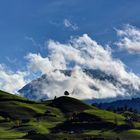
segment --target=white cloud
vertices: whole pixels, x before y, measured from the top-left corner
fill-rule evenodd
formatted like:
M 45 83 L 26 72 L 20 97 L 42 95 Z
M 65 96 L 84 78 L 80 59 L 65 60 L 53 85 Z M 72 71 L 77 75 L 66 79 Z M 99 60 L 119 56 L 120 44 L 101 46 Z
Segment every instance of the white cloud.
M 59 96 L 63 95 L 64 91 L 67 90 L 71 93 L 71 96 L 81 99 L 104 98 L 108 98 L 122 96 L 124 97 L 129 96 L 135 96 L 140 89 L 140 77 L 133 73 L 126 70 L 126 66 L 121 60 L 113 58 L 112 55 L 111 48 L 102 46 L 95 41 L 86 34 L 79 37 L 73 38 L 68 42 L 64 44 L 53 40 L 49 40 L 46 44 L 48 56 L 43 58 L 40 54 L 29 53 L 26 57 L 27 61 L 28 59 L 27 71 L 25 72 L 18 71 L 14 72 L 9 70 L 4 66 L 0 64 L 0 89 L 2 89 L 11 92 L 15 92 L 24 86 L 27 82 L 26 78 L 27 74 L 34 72 L 40 72 L 47 75 L 47 79 L 43 82 L 40 82 L 38 87 L 36 82 L 33 82 L 36 88 L 40 90 L 37 94 L 39 100 L 43 95 L 47 95 L 49 98 L 53 98 L 55 95 Z M 115 84 L 107 80 L 103 80 L 92 78 L 85 74 L 82 70 L 83 68 L 92 69 L 98 69 L 102 71 L 108 75 L 111 75 L 119 82 Z M 71 76 L 66 76 L 58 70 L 64 70 L 66 69 L 71 69 L 72 73 Z M 128 87 L 124 88 L 125 85 L 131 87 L 135 92 L 129 92 Z M 118 34 L 122 35 L 127 33 L 123 31 L 118 31 Z M 133 32 L 134 36 L 138 36 L 138 32 Z
M 51 71 L 52 71 L 53 67 L 51 64 L 52 63 L 48 60 L 50 59 L 46 57 L 47 58 L 43 58 L 40 54 L 35 54 L 29 53 L 27 57 L 26 55 L 26 59 L 30 60 L 29 61 L 28 65 L 28 69 L 32 71 L 33 72 L 41 71 L 43 73 L 47 73 Z
M 140 89 L 140 77 L 131 72 L 127 71 L 124 64 L 121 60 L 112 58 L 111 49 L 108 47 L 104 47 L 100 45 L 86 34 L 83 35 L 83 36 L 71 39 L 67 44 L 63 44 L 52 40 L 48 41 L 48 45 L 47 45 L 49 53 L 48 57 L 43 58 L 40 54 L 32 54 L 30 53 L 27 57 L 30 63 L 30 69 L 38 71 L 42 71 L 42 73 L 46 73 L 48 81 L 47 84 L 42 82 L 42 93 L 47 95 L 48 97 L 52 98 L 56 95 L 59 96 L 64 94 L 62 93 L 66 90 L 70 91 L 72 96 L 82 99 L 93 98 L 104 98 L 108 97 L 127 96 L 131 96 L 131 94 L 135 95 L 135 93 L 129 93 L 129 91 L 125 89 L 122 85 L 131 85 L 134 90 L 139 91 Z M 104 72 L 108 75 L 113 75 L 120 84 L 115 85 L 108 81 L 104 81 L 97 79 L 92 78 L 85 74 L 82 70 L 83 68 L 92 69 L 98 69 Z M 63 74 L 58 71 L 55 71 L 55 69 L 69 69 L 70 67 L 72 70 L 72 74 L 70 77 Z M 95 86 L 98 90 L 91 89 L 91 86 Z
M 119 37 L 120 37 L 120 41 L 116 43 L 121 49 L 125 49 L 126 50 L 130 53 L 140 54 L 140 31 L 139 29 L 135 27 L 130 25 L 126 25 L 122 30 L 118 30 L 118 29 L 116 30 Z
M 9 68 L 7 68 L 3 65 L 0 64 L 0 89 L 3 90 L 13 93 L 15 93 L 27 83 L 27 80 L 26 82 L 25 77 L 27 73 L 25 72 L 18 71 L 14 72 L 7 69 Z
M 64 26 L 67 28 L 70 28 L 75 31 L 79 29 L 79 28 L 76 24 L 71 22 L 70 20 L 66 19 L 64 19 L 63 24 L 64 22 Z

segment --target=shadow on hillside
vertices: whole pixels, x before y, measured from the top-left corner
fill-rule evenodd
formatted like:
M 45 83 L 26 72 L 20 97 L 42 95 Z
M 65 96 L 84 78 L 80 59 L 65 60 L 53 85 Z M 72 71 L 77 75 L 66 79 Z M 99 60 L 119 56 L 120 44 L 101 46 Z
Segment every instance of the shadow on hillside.
M 65 132 L 68 133 L 82 133 L 87 130 L 102 130 L 106 131 L 104 130 L 109 130 L 114 128 L 114 125 L 111 123 L 99 122 L 95 123 L 97 122 L 92 123 L 91 121 L 91 123 L 87 122 L 76 122 L 66 121 L 63 123 L 58 125 L 50 131 L 53 133 Z
M 32 134 L 28 134 L 23 137 L 23 139 L 27 139 L 38 140 L 113 140 L 109 138 L 105 138 L 100 136 L 90 136 L 83 134 L 79 134 L 81 135 L 77 134 L 62 134 L 64 135 L 60 134 L 62 135 L 52 134 L 47 134 L 49 135 L 45 134 L 47 135 L 43 134 L 36 133 Z M 119 140 L 121 139 L 117 139 L 115 140 Z
M 75 112 L 73 111 L 81 112 L 88 109 L 93 109 L 92 107 L 88 105 L 81 101 L 74 98 L 63 96 L 58 98 L 57 98 L 53 100 L 52 101 L 49 105 L 48 103 L 49 106 L 58 108 L 65 114 L 69 112 Z
M 47 139 L 47 135 L 41 134 L 29 134 L 31 135 L 28 134 L 24 136 L 23 135 L 23 139 L 27 139 L 36 140 L 52 140 L 48 138 Z

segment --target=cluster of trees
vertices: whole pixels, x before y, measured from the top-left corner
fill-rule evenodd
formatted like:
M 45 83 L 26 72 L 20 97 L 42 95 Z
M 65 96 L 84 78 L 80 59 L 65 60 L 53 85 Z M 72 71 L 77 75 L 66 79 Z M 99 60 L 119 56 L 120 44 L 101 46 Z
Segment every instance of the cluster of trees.
M 137 110 L 132 108 L 133 107 L 129 107 L 126 105 L 124 106 L 115 108 L 115 109 L 111 107 L 107 108 L 107 110 L 119 113 L 127 111 L 137 113 Z

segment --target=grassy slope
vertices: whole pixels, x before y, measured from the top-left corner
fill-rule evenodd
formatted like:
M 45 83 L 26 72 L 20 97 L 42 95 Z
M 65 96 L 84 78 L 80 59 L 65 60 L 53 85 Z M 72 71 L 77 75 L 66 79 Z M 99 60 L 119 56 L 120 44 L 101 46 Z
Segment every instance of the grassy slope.
M 19 96 L 8 93 L 4 91 L 0 90 L 0 101 L 9 100 L 15 100 L 26 101 L 33 102 L 26 99 Z
M 0 135 L 0 139 L 12 137 L 10 138 L 18 138 L 26 134 L 27 131 L 32 129 L 42 133 L 47 133 L 49 132 L 49 128 L 53 127 L 58 123 L 62 122 L 64 120 L 64 116 L 62 112 L 57 108 L 49 106 L 45 106 L 47 105 L 43 103 L 39 103 L 31 101 L 25 99 L 8 93 L 1 91 L 0 92 Z M 46 110 L 50 110 L 52 115 L 56 115 L 58 117 L 51 117 L 47 116 L 47 121 L 45 121 L 46 117 L 44 116 L 44 120 L 40 117 L 38 118 L 35 116 L 40 115 L 38 116 L 45 115 L 44 114 Z M 16 124 L 17 122 L 15 121 L 20 120 L 25 120 L 27 119 L 31 120 L 30 121 L 26 123 L 21 123 L 21 127 L 17 128 L 13 128 Z M 9 123 L 8 121 L 7 123 L 4 118 L 6 113 L 10 119 Z M 37 120 L 40 119 L 39 121 Z
M 93 115 L 98 117 L 107 122 L 115 123 L 115 118 L 117 121 L 118 125 L 126 124 L 125 123 L 125 117 L 119 114 L 118 114 L 104 110 L 98 109 L 93 109 L 95 110 L 92 109 L 90 110 L 86 110 L 85 113 Z
M 50 129 L 61 123 L 63 124 L 66 120 L 66 118 L 65 114 L 72 112 L 76 112 L 80 114 L 83 114 L 87 116 L 100 118 L 102 120 L 107 123 L 111 123 L 114 124 L 115 122 L 115 118 L 117 121 L 117 125 L 120 125 L 125 124 L 125 118 L 121 115 L 110 112 L 109 111 L 101 110 L 95 107 L 93 107 L 84 103 L 83 102 L 73 98 L 67 97 L 61 97 L 51 101 L 48 101 L 40 103 L 31 101 L 2 91 L 0 91 L 0 113 L 1 111 L 0 120 L 0 139 L 11 138 L 16 139 L 21 138 L 25 135 L 27 131 L 32 130 L 32 129 L 43 135 L 43 134 L 49 138 L 57 137 L 55 138 L 58 139 L 62 139 L 66 137 L 74 138 L 77 137 L 77 139 L 83 139 L 84 136 L 92 135 L 93 136 L 100 136 L 112 138 L 112 139 L 118 137 L 122 138 L 123 140 L 127 139 L 128 140 L 136 140 L 140 138 L 140 130 L 136 129 L 140 126 L 140 123 L 136 123 L 136 128 L 131 130 L 125 130 L 121 132 L 116 132 L 112 130 L 87 130 L 82 134 L 75 135 L 77 134 L 59 133 L 55 134 L 55 135 L 50 133 Z M 21 123 L 19 127 L 13 127 L 17 124 L 17 120 L 23 120 L 25 119 L 29 119 L 29 122 Z M 7 121 L 6 122 L 4 116 L 2 115 L 3 111 L 7 113 L 11 119 Z M 46 109 L 50 111 L 50 114 L 48 115 L 45 114 Z M 83 125 L 83 122 L 79 122 L 79 126 Z M 37 118 L 38 114 L 40 116 Z

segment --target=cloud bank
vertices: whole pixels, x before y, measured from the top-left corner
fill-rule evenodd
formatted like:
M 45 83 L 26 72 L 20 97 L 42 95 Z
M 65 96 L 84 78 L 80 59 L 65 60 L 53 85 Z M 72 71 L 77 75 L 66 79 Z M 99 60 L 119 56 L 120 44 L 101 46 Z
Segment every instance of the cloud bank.
M 46 51 L 48 55 L 46 57 L 42 57 L 40 53 L 30 53 L 25 57 L 28 62 L 26 71 L 18 71 L 14 72 L 8 69 L 4 66 L 0 64 L 0 89 L 15 93 L 24 86 L 27 82 L 26 77 L 31 75 L 34 72 L 38 72 L 45 75 L 44 79 L 40 81 L 34 81 L 30 83 L 37 89 L 39 89 L 39 91 L 35 93 L 38 100 L 44 96 L 46 96 L 49 98 L 54 98 L 54 96 L 59 96 L 63 95 L 64 91 L 67 90 L 70 92 L 70 96 L 75 97 L 81 99 L 104 98 L 129 97 L 139 96 L 140 90 L 140 77 L 128 70 L 124 63 L 120 60 L 112 57 L 112 49 L 108 46 L 103 46 L 99 44 L 94 40 L 87 35 L 88 34 L 84 34 L 78 37 L 74 37 L 66 43 L 61 43 L 57 41 L 50 40 L 45 43 L 47 49 Z M 117 44 L 120 48 L 124 48 L 131 52 L 135 53 L 134 48 L 137 47 L 135 44 L 136 41 L 138 45 L 140 33 L 137 29 L 129 25 L 122 30 L 117 30 L 118 35 L 121 37 L 119 42 Z M 113 82 L 106 79 L 102 80 L 95 77 L 91 77 L 82 70 L 84 69 L 90 69 L 99 70 L 105 73 L 105 75 L 112 76 L 117 82 L 114 84 Z M 72 70 L 71 75 L 66 75 L 59 70 L 66 70 L 68 69 Z M 129 44 L 131 41 L 131 45 Z M 30 92 L 27 94 L 31 94 Z
M 140 91 L 140 77 L 131 72 L 127 71 L 125 65 L 122 61 L 118 59 L 114 59 L 112 56 L 111 47 L 104 47 L 100 45 L 86 34 L 83 35 L 83 36 L 71 39 L 68 43 L 64 44 L 56 41 L 50 40 L 47 43 L 47 47 L 49 54 L 48 56 L 43 58 L 40 54 L 35 54 L 31 53 L 26 57 L 29 62 L 29 69 L 32 71 L 41 71 L 42 73 L 47 75 L 47 82 L 42 82 L 41 89 L 42 93 L 47 95 L 49 98 L 53 98 L 55 95 L 59 96 L 63 95 L 64 91 L 67 90 L 71 93 L 71 96 L 81 99 L 104 98 L 112 98 L 120 96 L 124 97 L 127 96 L 134 96 L 136 92 L 131 93 L 125 88 L 121 85 L 128 85 L 136 91 Z M 100 80 L 93 77 L 93 78 L 85 74 L 82 70 L 86 68 L 87 69 L 97 69 L 105 73 L 114 77 L 118 82 L 115 86 L 111 81 L 104 80 Z M 73 70 L 71 76 L 65 75 L 58 70 L 64 70 L 67 69 Z M 95 87 L 95 89 L 90 87 Z
M 130 53 L 136 54 L 140 54 L 140 30 L 135 27 L 130 25 L 126 25 L 122 30 L 118 30 L 118 29 L 116 30 L 119 37 L 120 37 L 120 41 L 116 43 L 121 49 L 125 49 L 126 50 Z
M 27 84 L 27 80 L 26 82 L 25 78 L 27 74 L 26 72 L 17 71 L 15 72 L 11 71 L 7 68 L 6 67 L 6 66 L 0 64 L 0 89 L 3 90 L 14 93 L 18 93 L 16 92 L 21 88 L 26 84 Z

